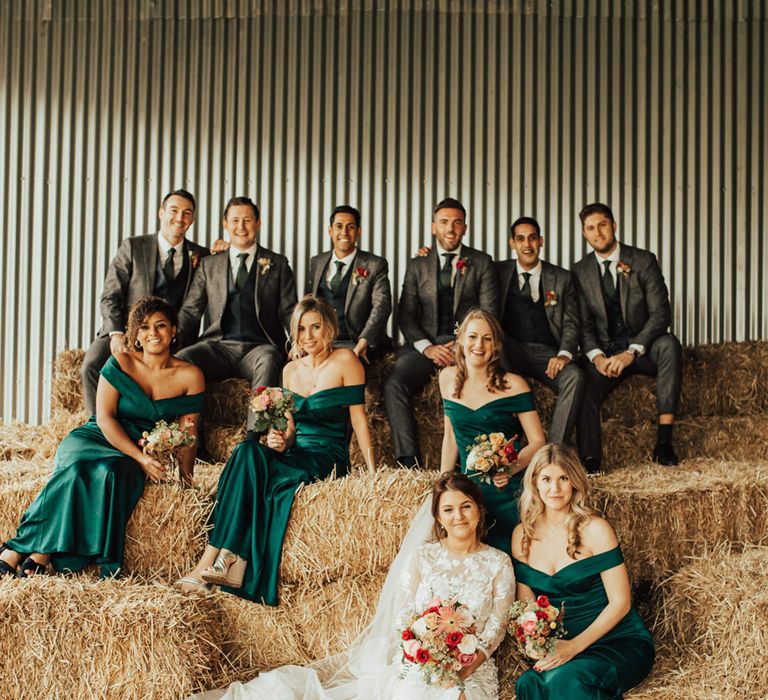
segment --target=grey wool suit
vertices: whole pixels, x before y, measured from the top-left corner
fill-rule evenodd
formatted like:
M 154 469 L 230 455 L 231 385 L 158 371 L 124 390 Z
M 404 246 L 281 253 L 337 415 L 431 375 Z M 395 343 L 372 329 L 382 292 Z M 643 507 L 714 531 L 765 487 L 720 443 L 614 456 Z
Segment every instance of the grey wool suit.
M 291 314 L 297 300 L 294 276 L 287 259 L 281 255 L 259 246 L 252 264 L 254 301 L 251 313 L 255 312 L 256 327 L 247 329 L 262 337 L 261 341 L 240 337 L 227 337 L 224 322 L 232 294 L 230 256 L 226 253 L 211 256 L 203 261 L 180 312 L 180 333 L 185 341 L 195 337 L 205 311 L 211 321 L 198 341 L 180 351 L 179 356 L 201 368 L 207 381 L 217 381 L 232 377 L 246 378 L 254 388 L 260 385 L 279 386 L 281 382 L 281 369 L 285 362 L 287 337 Z
M 139 300 L 152 295 L 165 296 L 156 291 L 159 269 L 158 233 L 127 237 L 122 241 L 116 255 L 109 265 L 100 302 L 102 325 L 97 337 L 86 352 L 81 373 L 85 407 L 91 415 L 95 414 L 95 399 L 99 373 L 110 354 L 109 333 L 114 332 L 125 332 L 129 308 Z M 207 248 L 185 239 L 183 244 L 188 263 L 188 274 L 182 296 L 187 294 L 202 259 L 211 253 Z
M 515 259 L 494 263 L 498 278 L 500 319 L 505 333 L 505 357 L 508 368 L 522 375 L 531 376 L 553 388 L 559 395 L 551 420 L 548 436 L 549 442 L 568 442 L 575 426 L 583 395 L 585 382 L 584 373 L 577 361 L 581 330 L 578 299 L 575 282 L 571 271 L 541 260 L 539 299 L 548 323 L 549 337 L 539 336 L 521 337 L 519 331 L 522 319 L 517 317 L 517 308 L 508 303 L 511 285 L 520 285 Z M 545 374 L 550 360 L 562 351 L 569 353 L 572 359 L 553 380 Z
M 369 344 L 369 360 L 374 355 L 379 355 L 391 348 L 391 341 L 386 332 L 386 325 L 392 310 L 391 290 L 388 275 L 388 263 L 385 258 L 357 249 L 353 262 L 344 277 L 349 277 L 343 304 L 343 320 L 349 340 L 340 340 L 336 345 L 354 347 L 360 338 L 364 338 Z M 318 296 L 327 275 L 332 256 L 332 250 L 313 256 L 310 261 L 309 274 L 307 280 L 306 293 Z
M 620 243 L 620 260 L 628 269 L 616 275 L 621 314 L 627 336 L 618 340 L 612 335 L 601 285 L 601 271 L 596 254 L 592 252 L 574 265 L 573 270 L 579 288 L 580 310 L 582 325 L 582 351 L 586 354 L 594 350 L 601 350 L 608 356 L 620 353 L 630 345 L 641 345 L 646 350 L 617 378 L 608 378 L 599 373 L 592 362 L 587 362 L 587 384 L 578 426 L 579 449 L 582 457 L 601 458 L 600 406 L 609 393 L 630 374 L 638 373 L 657 377 L 657 407 L 659 413 L 677 413 L 682 381 L 682 349 L 677 338 L 668 331 L 671 320 L 671 310 L 668 290 L 654 253 Z
M 398 308 L 398 325 L 408 344 L 399 350 L 393 371 L 383 385 L 384 404 L 391 428 L 395 457 L 420 457 L 417 427 L 413 411 L 413 396 L 426 386 L 438 368 L 430 359 L 414 348 L 415 343 L 426 340 L 433 344 L 444 343 L 454 339 L 454 324 L 462 321 L 470 309 L 477 307 L 496 315 L 498 300 L 496 278 L 491 256 L 462 244 L 460 257 L 467 262 L 462 271 L 457 269 L 453 281 L 453 314 L 451 328 L 444 333 L 439 333 L 438 285 L 440 264 L 437 248 L 433 247 L 427 256 L 412 258 L 407 265 Z

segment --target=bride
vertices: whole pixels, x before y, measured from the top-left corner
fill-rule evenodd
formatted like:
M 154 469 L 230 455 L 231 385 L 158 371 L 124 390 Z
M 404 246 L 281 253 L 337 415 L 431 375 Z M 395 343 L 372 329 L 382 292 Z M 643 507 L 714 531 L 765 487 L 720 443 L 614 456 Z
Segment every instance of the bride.
M 485 529 L 485 511 L 480 490 L 476 483 L 462 474 L 449 473 L 442 475 L 434 485 L 430 508 L 422 507 L 410 529 L 386 579 L 373 621 L 345 652 L 317 661 L 307 667 L 287 666 L 262 674 L 246 684 L 234 683 L 228 688 L 195 696 L 198 700 L 300 700 L 371 700 L 389 698 L 421 700 L 493 700 L 498 697 L 497 668 L 492 656 L 505 634 L 504 618 L 514 597 L 514 577 L 510 559 L 506 554 L 481 542 Z M 478 643 L 476 660 L 460 673 L 464 687 L 442 688 L 425 684 L 418 664 L 405 660 L 402 652 L 400 632 L 413 614 L 426 610 L 435 598 L 454 600 L 468 607 L 474 616 Z

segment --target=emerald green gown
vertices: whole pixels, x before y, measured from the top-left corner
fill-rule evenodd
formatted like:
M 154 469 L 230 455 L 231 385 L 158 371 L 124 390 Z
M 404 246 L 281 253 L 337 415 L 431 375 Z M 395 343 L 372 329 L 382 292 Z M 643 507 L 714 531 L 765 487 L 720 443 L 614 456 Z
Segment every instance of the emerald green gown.
M 655 647 L 650 633 L 637 612 L 633 607 L 619 623 L 598 641 L 563 665 L 543 672 L 527 671 L 516 682 L 516 697 L 520 700 L 561 700 L 620 700 L 625 692 L 639 684 L 650 673 L 655 657 Z M 595 620 L 609 602 L 601 577 L 601 572 L 616 567 L 624 561 L 619 546 L 612 550 L 573 562 L 553 575 L 548 575 L 520 561 L 513 559 L 516 580 L 530 587 L 536 595 L 546 595 L 555 606 L 565 603 L 564 624 L 567 630 L 566 638 L 570 639 L 578 635 Z
M 516 395 L 493 400 L 476 409 L 472 409 L 458 402 L 448 399 L 443 399 L 444 412 L 451 422 L 459 453 L 461 469 L 462 473 L 467 473 L 466 462 L 469 453 L 467 448 L 471 446 L 478 435 L 500 432 L 508 439 L 514 436 L 523 437 L 524 433 L 516 414 L 534 410 L 534 405 L 531 392 L 525 392 Z M 506 488 L 500 489 L 491 484 L 480 483 L 488 516 L 489 528 L 485 541 L 492 546 L 501 550 L 511 556 L 511 537 L 514 527 L 519 523 L 518 505 L 524 470 L 512 476 Z M 515 440 L 516 449 L 520 450 L 522 442 Z
M 53 472 L 49 481 L 22 517 L 15 537 L 6 544 L 15 552 L 52 554 L 52 565 L 58 571 L 78 571 L 93 563 L 99 564 L 101 576 L 116 575 L 122 565 L 126 525 L 144 489 L 146 476 L 138 463 L 111 445 L 96 423 L 96 417 L 92 416 L 87 423 L 73 430 L 61 442 L 56 453 Z M 151 400 L 134 380 L 123 371 L 114 357 L 110 357 L 100 373 L 119 393 L 117 416 L 119 422 L 129 437 L 138 443 L 143 431 L 151 431 L 158 420 L 171 421 L 184 414 L 199 413 L 203 406 L 203 393 L 156 400 Z
M 338 475 L 346 475 L 349 463 L 348 442 L 349 406 L 365 403 L 364 384 L 325 389 L 305 397 L 295 393 L 295 408 L 293 414 L 296 431 L 294 444 L 283 453 L 268 448 L 255 439 L 247 439 L 236 446 L 220 476 L 216 503 L 212 516 L 214 526 L 209 539 L 211 545 L 234 552 L 248 561 L 242 587 L 238 589 L 226 587 L 222 589 L 249 600 L 274 606 L 278 604 L 278 575 L 284 537 L 296 491 L 302 485 L 327 477 L 335 468 Z

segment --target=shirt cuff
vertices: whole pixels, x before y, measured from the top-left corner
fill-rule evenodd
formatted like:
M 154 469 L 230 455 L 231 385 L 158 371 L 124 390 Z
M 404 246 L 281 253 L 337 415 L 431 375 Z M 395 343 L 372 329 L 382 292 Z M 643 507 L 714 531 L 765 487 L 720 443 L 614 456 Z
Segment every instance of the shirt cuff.
M 427 339 L 423 339 L 412 343 L 415 350 L 422 354 L 426 348 L 432 345 L 431 341 Z
M 558 353 L 558 357 L 565 357 L 570 361 L 574 360 L 573 359 L 573 354 L 566 350 L 560 350 Z
M 124 331 L 118 331 L 110 331 L 108 335 L 110 337 L 108 338 L 112 338 L 115 335 L 124 335 Z
M 587 358 L 588 358 L 590 362 L 594 363 L 596 357 L 600 355 L 604 355 L 605 354 L 603 350 L 598 348 L 587 352 Z
M 632 349 L 636 350 L 638 356 L 643 356 L 645 353 L 645 347 L 642 345 L 633 343 L 629 345 L 629 348 Z

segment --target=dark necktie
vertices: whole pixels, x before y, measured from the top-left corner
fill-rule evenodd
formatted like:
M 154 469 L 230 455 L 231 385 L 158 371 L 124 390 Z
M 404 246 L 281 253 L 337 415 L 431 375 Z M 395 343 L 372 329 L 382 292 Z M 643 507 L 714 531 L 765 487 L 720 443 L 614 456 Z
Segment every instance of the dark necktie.
M 530 280 L 532 274 L 528 272 L 523 272 L 522 275 L 524 279 L 523 285 L 521 289 L 521 293 L 523 297 L 532 301 L 532 296 Z
M 246 262 L 249 255 L 248 253 L 240 253 L 236 256 L 240 259 L 240 265 L 236 274 L 235 285 L 239 291 L 245 287 L 248 276 L 248 272 Z
M 455 256 L 455 253 L 443 253 L 442 256 L 446 260 L 440 271 L 440 285 L 444 288 L 449 289 L 451 288 L 452 274 L 452 261 Z
M 344 261 L 335 261 L 336 268 L 336 272 L 329 282 L 330 290 L 335 294 L 339 287 L 341 283 L 343 277 L 344 265 Z
M 616 289 L 610 269 L 611 261 L 609 260 L 603 260 L 604 271 L 602 278 L 604 290 L 607 296 L 612 299 L 616 296 Z
M 176 251 L 175 248 L 170 248 L 168 252 L 167 258 L 165 264 L 163 268 L 163 272 L 167 282 L 170 284 L 173 280 L 175 276 L 174 263 L 174 255 Z

